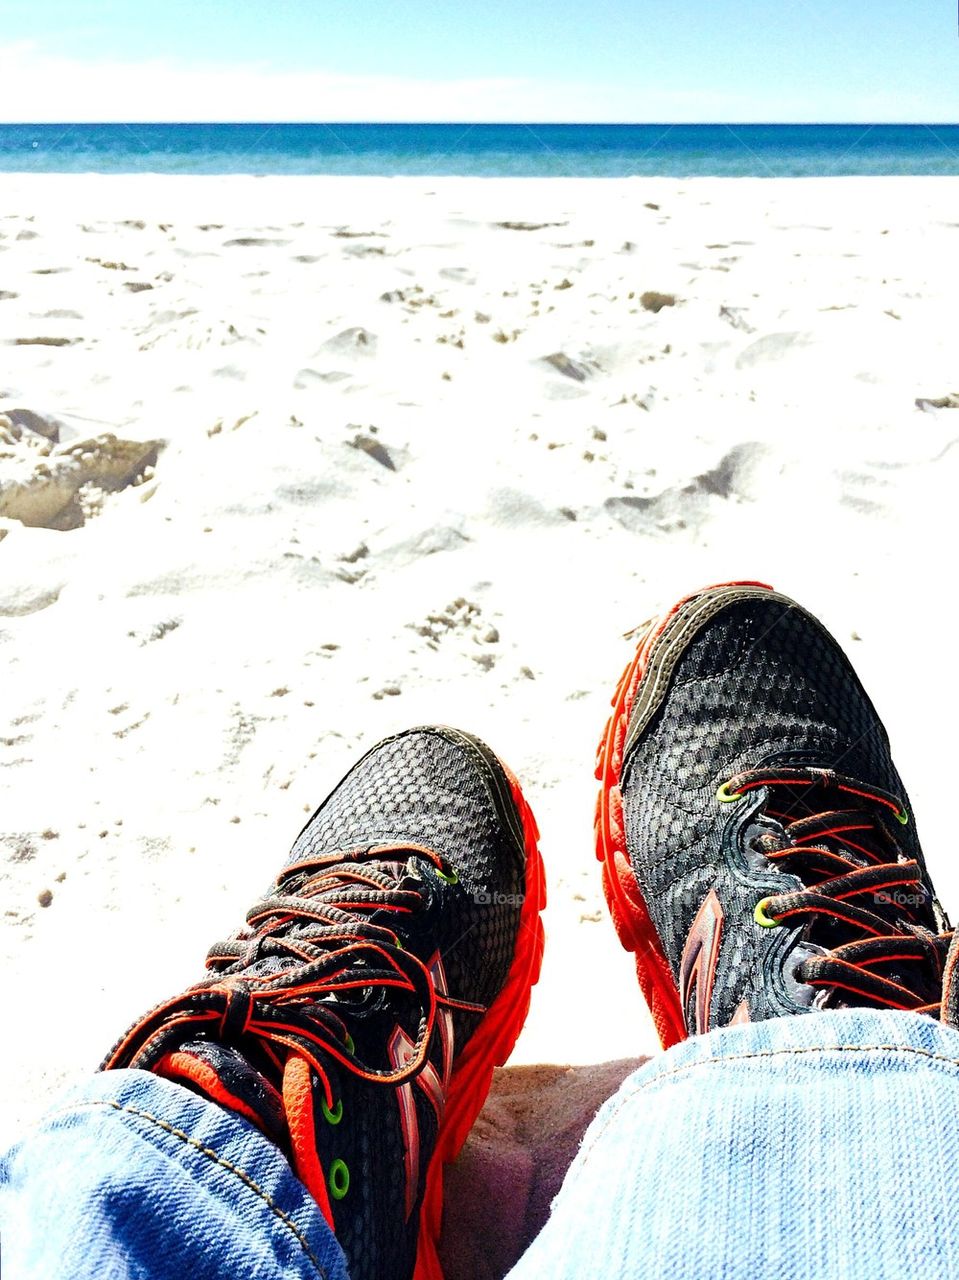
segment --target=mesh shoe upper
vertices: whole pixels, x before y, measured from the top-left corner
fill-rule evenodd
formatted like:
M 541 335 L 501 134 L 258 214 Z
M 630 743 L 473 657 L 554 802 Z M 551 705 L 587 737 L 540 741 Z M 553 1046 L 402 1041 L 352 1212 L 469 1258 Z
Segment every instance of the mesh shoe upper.
M 828 787 L 816 798 L 803 789 L 760 787 L 743 794 L 736 805 L 719 803 L 716 790 L 746 769 L 775 776 L 774 765 L 835 771 L 897 797 L 908 809 L 908 798 L 892 762 L 886 732 L 843 652 L 821 624 L 793 602 L 769 590 L 747 587 L 707 593 L 678 615 L 656 642 L 660 661 L 643 680 L 656 686 L 651 697 L 636 697 L 628 723 L 622 773 L 622 795 L 627 851 L 648 912 L 686 1006 L 682 1011 L 689 1031 L 808 1009 L 819 989 L 802 980 L 803 962 L 856 935 L 846 923 L 806 916 L 791 927 L 761 928 L 755 910 L 764 897 L 807 889 L 811 879 L 786 859 L 776 864 L 765 853 L 790 845 L 783 828 L 806 815 L 850 804 L 847 794 L 839 805 Z M 816 846 L 864 865 L 877 860 L 917 859 L 920 884 L 905 910 L 874 895 L 868 906 L 887 921 L 889 934 L 911 925 L 937 934 L 944 923 L 927 876 L 913 820 L 904 826 L 878 815 L 865 796 L 851 799 L 878 826 L 860 852 L 837 836 L 815 839 Z M 717 944 L 706 1002 L 702 982 L 690 981 L 697 932 L 703 944 Z M 898 975 L 915 990 L 918 979 L 911 969 Z
M 483 1098 L 494 1063 L 504 1057 L 519 1030 L 540 959 L 539 900 L 524 911 L 532 868 L 526 864 L 536 826 L 495 755 L 477 740 L 447 728 L 423 728 L 383 741 L 356 764 L 304 826 L 275 885 L 249 913 L 247 926 L 209 952 L 210 977 L 148 1015 L 122 1039 L 103 1065 L 155 1069 L 240 1112 L 281 1145 L 333 1224 L 353 1278 L 409 1276 L 415 1266 L 432 1158 L 450 1159 Z M 439 1199 L 429 1201 L 438 1228 Z

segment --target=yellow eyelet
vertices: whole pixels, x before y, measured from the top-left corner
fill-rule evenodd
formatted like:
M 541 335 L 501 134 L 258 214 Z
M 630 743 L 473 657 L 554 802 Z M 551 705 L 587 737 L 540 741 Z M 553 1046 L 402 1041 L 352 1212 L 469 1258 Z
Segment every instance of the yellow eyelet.
M 720 785 L 715 794 L 715 798 L 720 802 L 725 803 L 736 801 L 742 797 L 743 792 L 730 792 L 728 789 L 728 780 Z
M 345 1046 L 348 1053 L 354 1054 L 355 1050 L 355 1044 L 351 1035 L 347 1031 L 345 1039 Z
M 455 884 L 459 882 L 458 874 L 455 868 L 451 868 L 450 874 L 444 873 L 440 868 L 436 867 L 436 875 L 443 881 L 450 884 Z
M 325 1098 L 321 1100 L 321 1110 L 324 1117 L 327 1122 L 332 1125 L 338 1125 L 342 1119 L 343 1113 L 343 1105 L 342 1098 L 337 1101 L 335 1108 L 331 1110 L 327 1105 Z
M 903 809 L 902 811 L 897 811 L 895 815 L 897 821 L 903 825 L 907 825 L 909 821 L 909 814 L 907 810 Z
M 343 1199 L 348 1191 L 350 1183 L 350 1176 L 348 1167 L 342 1159 L 336 1158 L 331 1163 L 328 1176 L 328 1183 L 331 1195 L 338 1200 Z
M 765 908 L 769 901 L 769 898 L 764 898 L 757 903 L 754 912 L 754 919 L 756 923 L 765 928 L 778 927 L 781 922 L 766 914 Z

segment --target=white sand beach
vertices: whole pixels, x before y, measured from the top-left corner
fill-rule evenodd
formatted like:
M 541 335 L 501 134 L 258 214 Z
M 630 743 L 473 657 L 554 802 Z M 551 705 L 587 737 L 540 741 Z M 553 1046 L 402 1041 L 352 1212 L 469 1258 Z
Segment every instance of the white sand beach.
M 0 824 L 5 1032 L 0 1068 L 4 1139 L 18 1133 L 64 1082 L 91 1069 L 135 1015 L 200 975 L 207 945 L 228 933 L 278 868 L 305 817 L 363 749 L 391 730 L 437 720 L 483 735 L 519 774 L 539 821 L 549 881 L 547 960 L 515 1062 L 610 1063 L 653 1050 L 656 1041 L 625 955 L 604 913 L 592 837 L 594 753 L 614 686 L 633 646 L 623 634 L 689 588 L 738 576 L 769 581 L 818 613 L 847 648 L 888 724 L 944 906 L 959 911 L 951 755 L 956 717 L 952 584 L 959 492 L 959 180 L 893 178 L 776 180 L 335 178 L 4 175 L 0 180 Z

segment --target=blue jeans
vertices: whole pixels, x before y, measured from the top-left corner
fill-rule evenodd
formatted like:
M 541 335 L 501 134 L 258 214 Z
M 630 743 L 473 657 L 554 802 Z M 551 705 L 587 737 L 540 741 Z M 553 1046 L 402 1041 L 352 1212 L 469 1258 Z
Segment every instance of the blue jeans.
M 917 1014 L 847 1009 L 736 1026 L 690 1040 L 654 1058 L 629 1077 L 593 1120 L 544 1229 L 510 1274 L 511 1279 L 604 1277 L 806 1277 L 875 1280 L 880 1277 L 959 1276 L 959 1033 Z M 163 1079 L 130 1070 L 100 1075 L 58 1105 L 42 1125 L 0 1161 L 4 1280 L 24 1277 L 169 1280 L 284 1276 L 346 1280 L 344 1258 L 322 1216 L 277 1149 L 245 1121 Z

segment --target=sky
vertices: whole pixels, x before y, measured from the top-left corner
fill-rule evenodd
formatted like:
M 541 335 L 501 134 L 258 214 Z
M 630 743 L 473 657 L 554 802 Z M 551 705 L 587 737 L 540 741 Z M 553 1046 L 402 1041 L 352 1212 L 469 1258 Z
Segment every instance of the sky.
M 811 121 L 959 123 L 959 36 L 956 0 L 486 0 L 477 5 L 454 0 L 24 0 L 0 0 L 0 122 L 159 121 L 569 121 L 684 122 Z

